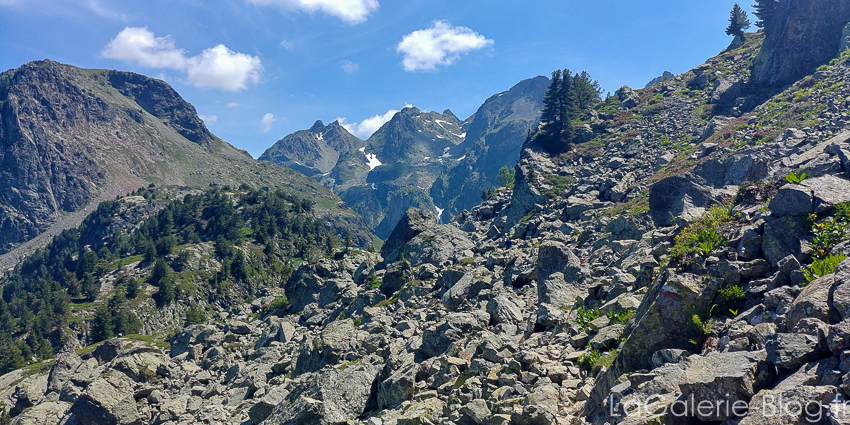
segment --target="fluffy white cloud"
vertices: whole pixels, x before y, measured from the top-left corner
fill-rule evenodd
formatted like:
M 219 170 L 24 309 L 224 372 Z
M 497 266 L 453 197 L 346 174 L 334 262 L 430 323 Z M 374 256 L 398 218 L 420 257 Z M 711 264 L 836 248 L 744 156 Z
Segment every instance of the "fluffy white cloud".
M 335 120 L 342 126 L 351 133 L 363 139 L 367 139 L 381 127 L 392 119 L 394 115 L 401 111 L 390 108 L 386 113 L 375 115 L 365 119 L 358 123 L 356 122 L 348 123 L 346 117 L 339 117 Z M 412 107 L 412 104 L 408 104 L 404 107 Z
M 205 124 L 210 125 L 215 124 L 219 118 L 215 115 L 199 115 L 199 117 L 203 120 Z
M 271 127 L 274 122 L 278 121 L 278 119 L 273 113 L 267 113 L 261 118 L 260 122 L 262 126 L 260 130 L 264 133 L 268 133 L 270 131 Z
M 404 53 L 403 66 L 406 71 L 411 72 L 421 70 L 435 70 L 438 65 L 451 65 L 463 54 L 490 46 L 495 42 L 466 27 L 453 27 L 447 21 L 435 21 L 430 28 L 416 31 L 404 36 L 402 40 L 397 47 L 397 52 Z
M 249 2 L 260 5 L 275 5 L 292 10 L 298 10 L 311 13 L 318 12 L 337 17 L 348 23 L 353 24 L 359 23 L 365 21 L 368 15 L 379 8 L 379 4 L 378 0 L 248 0 Z
M 199 55 L 188 59 L 187 73 L 189 82 L 197 86 L 218 88 L 228 91 L 239 91 L 247 88 L 249 84 L 255 84 L 259 82 L 262 66 L 259 58 L 247 54 L 234 52 L 222 44 L 205 50 Z
M 136 27 L 127 27 L 108 43 L 102 52 L 103 57 L 129 62 L 133 62 L 149 68 L 165 68 L 186 71 L 189 83 L 198 86 L 216 88 L 227 91 L 239 91 L 259 82 L 262 65 L 258 57 L 232 51 L 222 44 L 205 50 L 197 56 L 189 57 L 185 50 L 176 48 L 173 40 L 169 37 L 156 37 L 148 28 Z
M 226 106 L 230 108 L 234 108 L 242 106 L 242 104 L 238 102 L 228 102 Z
M 352 61 L 348 60 L 343 60 L 341 63 L 341 67 L 343 71 L 344 72 L 348 74 L 352 74 L 359 70 L 359 65 L 356 63 Z

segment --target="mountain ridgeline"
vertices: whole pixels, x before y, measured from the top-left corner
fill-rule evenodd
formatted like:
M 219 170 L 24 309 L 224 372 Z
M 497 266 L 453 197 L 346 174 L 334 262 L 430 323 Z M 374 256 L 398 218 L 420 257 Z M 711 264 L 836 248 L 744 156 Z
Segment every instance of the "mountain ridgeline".
M 361 247 L 371 244 L 371 232 L 360 218 L 327 189 L 291 169 L 256 160 L 213 135 L 198 116 L 193 106 L 186 102 L 166 82 L 127 72 L 82 69 L 46 60 L 31 63 L 0 74 L 0 226 L 0 254 L 44 234 L 30 245 L 41 246 L 63 229 L 76 225 L 101 202 L 149 185 L 179 185 L 201 188 L 226 185 L 278 189 L 316 201 L 316 212 L 341 235 L 349 233 Z
M 542 76 L 520 82 L 509 90 L 491 97 L 469 118 L 460 121 L 449 109 L 443 112 L 424 112 L 410 106 L 397 114 L 364 142 L 359 142 L 335 122 L 325 127 L 319 122 L 310 129 L 296 132 L 277 142 L 259 158 L 299 169 L 310 167 L 307 173 L 331 189 L 373 227 L 379 237 L 386 238 L 406 210 L 415 207 L 441 214 L 446 219 L 479 203 L 484 189 L 498 187 L 498 170 L 504 166 L 513 167 L 519 158 L 520 148 L 529 131 L 536 128 L 548 79 Z M 336 129 L 328 135 L 328 128 Z

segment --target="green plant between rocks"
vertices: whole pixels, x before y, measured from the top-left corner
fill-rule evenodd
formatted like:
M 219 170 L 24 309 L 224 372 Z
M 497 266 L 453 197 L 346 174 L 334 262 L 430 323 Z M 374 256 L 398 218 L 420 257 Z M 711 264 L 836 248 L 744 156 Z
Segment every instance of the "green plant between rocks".
M 704 215 L 685 228 L 676 236 L 674 245 L 670 252 L 670 257 L 685 266 L 692 264 L 699 255 L 708 256 L 716 249 L 727 244 L 728 240 L 723 233 L 724 228 L 734 220 L 731 203 L 726 203 L 710 207 Z
M 842 254 L 837 254 L 835 255 L 829 255 L 820 259 L 814 259 L 812 264 L 808 268 L 804 269 L 804 274 L 807 281 L 806 283 L 809 283 L 818 278 L 824 276 L 834 273 L 838 265 L 849 256 Z

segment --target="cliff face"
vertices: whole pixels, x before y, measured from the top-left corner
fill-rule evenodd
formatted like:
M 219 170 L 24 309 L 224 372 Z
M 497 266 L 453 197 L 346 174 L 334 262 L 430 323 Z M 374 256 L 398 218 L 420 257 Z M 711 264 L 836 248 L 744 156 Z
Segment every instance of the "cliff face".
M 371 235 L 361 219 L 351 209 L 338 209 L 339 199 L 316 182 L 289 169 L 259 162 L 213 135 L 198 116 L 195 109 L 165 82 L 126 72 L 82 69 L 49 61 L 38 61 L 0 74 L 0 255 L 58 225 L 64 228 L 77 225 L 85 214 L 82 210 L 151 183 L 203 188 L 215 185 L 266 187 L 300 193 L 301 197 L 315 200 L 325 221 L 341 233 L 350 232 L 358 246 L 371 244 Z
M 811 72 L 818 66 L 827 62 L 838 54 L 842 43 L 842 31 L 850 20 L 850 2 L 843 0 L 782 0 L 777 7 L 776 24 L 773 31 L 768 32 L 763 48 L 755 60 L 752 77 L 754 82 L 761 85 L 778 86 L 789 84 Z

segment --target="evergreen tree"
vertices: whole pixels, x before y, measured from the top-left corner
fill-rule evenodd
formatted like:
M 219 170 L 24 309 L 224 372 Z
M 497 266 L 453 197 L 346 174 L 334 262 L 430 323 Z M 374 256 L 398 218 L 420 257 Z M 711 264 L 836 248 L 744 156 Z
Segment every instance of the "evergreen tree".
M 778 4 L 778 0 L 756 0 L 756 4 L 753 5 L 755 16 L 759 19 L 754 24 L 759 28 L 764 29 L 766 33 L 770 31 L 774 22 L 776 8 Z
M 498 179 L 501 187 L 513 188 L 515 180 L 515 170 L 506 166 L 501 167 L 498 173 Z
M 729 25 L 726 29 L 725 33 L 730 36 L 743 36 L 744 30 L 749 29 L 750 27 L 750 22 L 746 12 L 736 3 L 733 7 L 732 11 L 730 12 Z
M 139 284 L 139 279 L 131 278 L 126 281 L 125 295 L 129 299 L 134 299 L 138 296 Z
M 598 83 L 592 80 L 586 72 L 575 74 L 566 69 L 553 72 L 552 79 L 544 97 L 540 120 L 541 124 L 540 130 L 534 137 L 535 142 L 540 146 L 553 153 L 563 152 L 573 140 L 575 134 L 574 121 L 580 119 L 583 113 L 592 108 L 599 99 L 601 90 Z
M 104 341 L 113 337 L 114 335 L 114 326 L 111 312 L 105 307 L 101 307 L 96 311 L 92 326 L 92 338 L 94 342 Z

